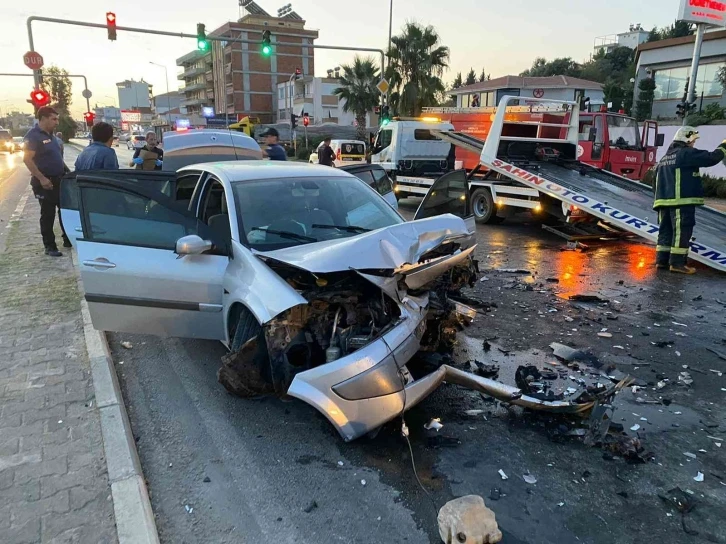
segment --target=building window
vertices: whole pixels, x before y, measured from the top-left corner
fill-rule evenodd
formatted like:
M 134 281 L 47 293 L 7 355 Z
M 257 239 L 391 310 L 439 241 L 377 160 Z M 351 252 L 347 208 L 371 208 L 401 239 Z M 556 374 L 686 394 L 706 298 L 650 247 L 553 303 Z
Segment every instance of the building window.
M 686 90 L 686 84 L 690 71 L 690 67 L 682 67 L 655 71 L 654 76 L 656 86 L 654 100 L 681 100 Z M 719 70 L 724 64 L 712 63 L 700 65 L 697 76 L 696 91 L 696 96 L 722 96 L 723 92 L 723 88 L 717 78 L 717 74 Z
M 278 90 L 278 99 L 280 100 L 284 100 L 285 98 L 285 89 L 284 87 L 280 87 Z

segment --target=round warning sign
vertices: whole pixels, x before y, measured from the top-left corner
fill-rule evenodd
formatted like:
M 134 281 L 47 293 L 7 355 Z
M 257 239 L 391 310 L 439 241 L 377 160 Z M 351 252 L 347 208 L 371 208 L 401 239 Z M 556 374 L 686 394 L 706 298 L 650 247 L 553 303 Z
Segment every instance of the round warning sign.
M 538 88 L 533 90 L 533 96 L 536 98 L 541 98 L 543 97 L 545 93 L 544 89 Z
M 655 152 L 651 151 L 648 156 L 648 162 L 654 162 L 654 153 Z
M 584 156 L 584 148 L 581 146 L 583 145 L 578 145 L 577 148 L 577 156 L 578 160 L 583 154 Z

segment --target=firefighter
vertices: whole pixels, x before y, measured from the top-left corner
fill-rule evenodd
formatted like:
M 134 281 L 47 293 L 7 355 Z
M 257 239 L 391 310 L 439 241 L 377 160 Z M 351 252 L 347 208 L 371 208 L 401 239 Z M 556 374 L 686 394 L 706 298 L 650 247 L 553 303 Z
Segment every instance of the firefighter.
M 695 274 L 695 268 L 687 266 L 687 257 L 695 223 L 695 207 L 704 205 L 704 190 L 699 174 L 699 168 L 714 166 L 726 158 L 726 140 L 713 152 L 695 149 L 694 145 L 700 134 L 694 127 L 685 126 L 678 130 L 666 154 L 657 166 L 654 209 L 659 213 L 659 231 L 656 258 L 657 269 L 668 269 L 672 272 L 687 274 Z

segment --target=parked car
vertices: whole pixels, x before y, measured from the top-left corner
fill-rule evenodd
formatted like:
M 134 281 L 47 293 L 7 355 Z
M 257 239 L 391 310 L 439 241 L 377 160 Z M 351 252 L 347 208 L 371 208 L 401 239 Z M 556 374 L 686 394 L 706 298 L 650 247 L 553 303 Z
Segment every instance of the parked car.
M 0 152 L 6 152 L 11 154 L 15 153 L 15 144 L 12 136 L 9 130 L 4 129 L 0 129 Z
M 358 163 L 365 162 L 366 156 L 366 145 L 364 142 L 355 140 L 331 140 L 331 147 L 337 156 L 334 162 L 334 166 L 339 167 L 352 163 Z M 325 143 L 321 143 L 315 152 L 310 154 L 309 162 L 313 164 L 318 164 L 318 152 Z
M 127 141 L 127 149 L 132 150 L 139 148 L 142 148 L 145 144 L 146 139 L 144 135 L 131 135 Z
M 21 135 L 21 137 L 13 137 L 14 147 L 15 152 L 23 152 L 24 150 L 24 139 Z
M 386 172 L 380 165 L 375 165 L 365 163 L 361 164 L 354 164 L 341 167 L 341 169 L 354 175 L 363 181 L 383 196 L 386 201 L 395 209 L 398 210 L 398 202 L 393 188 L 393 184 Z
M 119 134 L 119 141 L 123 143 L 129 142 L 130 134 L 125 132 Z

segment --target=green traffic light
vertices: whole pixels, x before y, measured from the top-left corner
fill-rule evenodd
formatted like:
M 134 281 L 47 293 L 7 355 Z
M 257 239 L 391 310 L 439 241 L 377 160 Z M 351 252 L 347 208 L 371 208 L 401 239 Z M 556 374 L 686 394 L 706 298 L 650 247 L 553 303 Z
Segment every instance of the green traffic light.
M 383 119 L 381 122 L 381 126 L 385 126 L 389 124 L 390 122 L 390 120 L 388 119 Z
M 264 45 L 262 48 L 262 53 L 264 56 L 268 56 L 272 53 L 272 49 L 271 46 L 267 45 Z
M 203 52 L 207 51 L 209 47 L 209 42 L 205 40 L 199 38 L 198 43 L 198 50 L 202 51 Z

